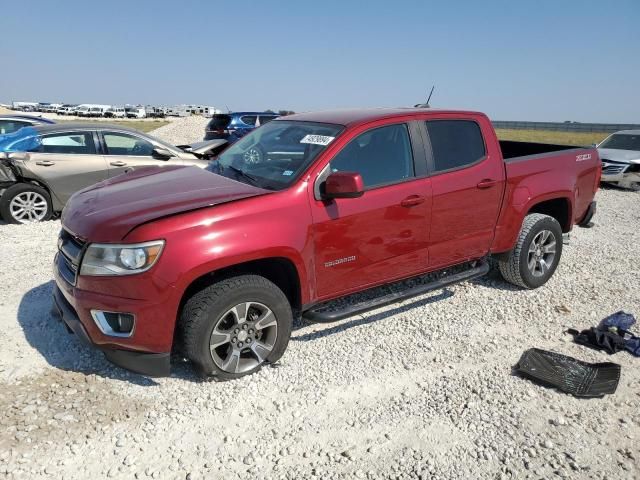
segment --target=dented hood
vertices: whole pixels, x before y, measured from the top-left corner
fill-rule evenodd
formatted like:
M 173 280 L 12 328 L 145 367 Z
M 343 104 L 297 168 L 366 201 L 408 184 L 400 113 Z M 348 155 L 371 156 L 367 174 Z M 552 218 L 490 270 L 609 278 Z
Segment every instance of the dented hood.
M 625 150 L 619 149 L 615 149 L 599 148 L 598 152 L 601 159 L 627 163 L 640 163 L 640 151 Z
M 71 197 L 62 213 L 62 221 L 64 228 L 86 241 L 97 242 L 116 242 L 121 240 L 135 227 L 150 221 L 175 214 L 268 193 L 270 191 L 249 185 L 191 166 L 164 166 L 139 168 L 128 174 L 118 176 L 94 185 L 78 192 Z

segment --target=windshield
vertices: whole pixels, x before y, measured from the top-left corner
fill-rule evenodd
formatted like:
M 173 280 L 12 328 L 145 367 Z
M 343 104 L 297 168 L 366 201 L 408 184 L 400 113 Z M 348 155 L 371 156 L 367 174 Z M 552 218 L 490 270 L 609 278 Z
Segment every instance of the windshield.
M 281 190 L 291 185 L 297 178 L 342 131 L 344 127 L 338 125 L 296 121 L 272 121 L 248 134 L 225 151 L 207 167 L 208 171 L 263 188 L 273 190 Z
M 598 148 L 604 148 L 625 150 L 640 151 L 640 134 L 614 134 L 605 140 Z

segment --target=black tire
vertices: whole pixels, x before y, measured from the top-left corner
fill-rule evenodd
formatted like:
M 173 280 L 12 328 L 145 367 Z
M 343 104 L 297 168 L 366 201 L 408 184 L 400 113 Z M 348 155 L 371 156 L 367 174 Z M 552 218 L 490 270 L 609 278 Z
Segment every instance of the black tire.
M 48 220 L 52 217 L 53 213 L 51 198 L 48 192 L 43 188 L 35 184 L 19 183 L 7 188 L 0 198 L 0 214 L 6 222 L 15 224 L 28 223 L 22 219 L 16 218 L 11 210 L 11 203 L 13 199 L 22 194 L 31 192 L 39 195 L 46 201 L 46 210 L 43 217 L 36 221 L 43 221 Z
M 561 258 L 563 242 L 561 226 L 555 218 L 542 214 L 534 213 L 526 216 L 514 248 L 508 258 L 499 262 L 499 269 L 503 278 L 508 282 L 526 289 L 533 289 L 544 285 L 553 275 Z M 529 250 L 533 241 L 540 233 L 546 231 L 551 232 L 555 239 L 555 254 L 547 269 L 537 275 L 529 267 L 530 254 Z
M 265 364 L 273 363 L 281 358 L 288 344 L 291 335 L 292 319 L 292 311 L 288 299 L 278 287 L 266 278 L 255 275 L 241 275 L 222 280 L 194 294 L 185 304 L 180 317 L 180 325 L 183 351 L 202 373 L 224 380 L 237 378 L 254 373 Z M 253 368 L 238 373 L 223 370 L 214 360 L 210 345 L 213 330 L 219 323 L 224 321 L 223 315 L 234 307 L 246 302 L 254 302 L 271 310 L 276 320 L 276 336 L 271 350 L 264 360 Z M 227 348 L 234 348 L 230 343 Z

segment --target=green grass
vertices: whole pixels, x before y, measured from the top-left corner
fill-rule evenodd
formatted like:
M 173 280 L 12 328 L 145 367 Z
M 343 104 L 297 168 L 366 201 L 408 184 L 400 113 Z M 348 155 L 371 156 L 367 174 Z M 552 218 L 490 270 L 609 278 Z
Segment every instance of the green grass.
M 135 129 L 144 132 L 149 132 L 156 129 L 168 124 L 170 122 L 163 120 L 144 121 L 136 120 L 124 120 L 102 121 L 95 121 L 69 120 L 55 120 L 58 122 L 67 122 L 69 121 L 87 123 L 92 123 L 98 125 L 107 125 L 105 124 L 117 125 Z
M 608 133 L 576 132 L 536 130 L 497 129 L 496 129 L 496 132 L 500 140 L 523 141 L 530 142 L 547 143 L 563 145 L 589 146 L 595 143 L 598 143 L 609 135 Z

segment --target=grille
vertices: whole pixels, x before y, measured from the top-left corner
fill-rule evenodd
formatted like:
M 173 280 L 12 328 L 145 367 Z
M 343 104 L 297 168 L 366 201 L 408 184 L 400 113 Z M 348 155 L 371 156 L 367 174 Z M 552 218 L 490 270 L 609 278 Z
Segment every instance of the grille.
M 60 233 L 58 241 L 58 254 L 56 258 L 56 265 L 59 273 L 69 284 L 74 285 L 76 284 L 78 270 L 83 251 L 85 244 L 79 239 L 63 229 Z
M 625 168 L 626 167 L 614 165 L 607 165 L 605 166 L 603 165 L 602 173 L 608 175 L 614 175 L 622 173 Z
M 616 175 L 624 172 L 629 166 L 628 164 L 622 163 L 613 162 L 609 160 L 602 160 L 602 173 L 606 175 Z

